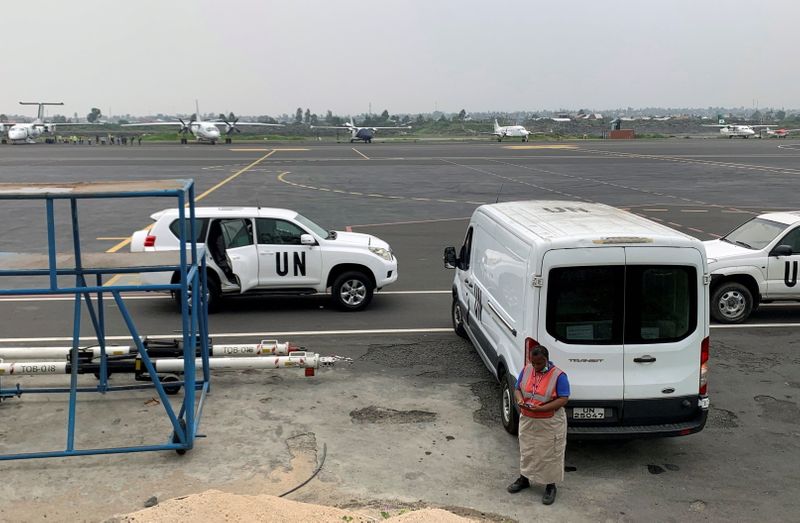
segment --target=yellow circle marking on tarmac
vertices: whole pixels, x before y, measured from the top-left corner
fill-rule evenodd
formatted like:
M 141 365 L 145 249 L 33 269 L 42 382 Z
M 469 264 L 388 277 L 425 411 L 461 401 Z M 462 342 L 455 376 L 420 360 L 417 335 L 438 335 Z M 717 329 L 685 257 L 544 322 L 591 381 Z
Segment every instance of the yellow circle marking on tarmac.
M 555 144 L 551 145 L 515 145 L 503 146 L 503 148 L 513 150 L 545 149 L 554 149 L 569 150 L 578 148 L 574 145 L 560 144 Z

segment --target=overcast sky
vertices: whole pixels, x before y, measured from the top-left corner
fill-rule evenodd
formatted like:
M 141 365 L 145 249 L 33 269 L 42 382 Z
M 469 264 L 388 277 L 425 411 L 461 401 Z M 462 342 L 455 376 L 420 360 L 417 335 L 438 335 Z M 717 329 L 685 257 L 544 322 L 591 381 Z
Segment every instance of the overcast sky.
M 64 101 L 65 108 L 49 112 L 84 116 L 93 105 L 113 114 L 190 113 L 197 98 L 202 111 L 258 115 L 292 113 L 299 105 L 321 115 L 328 109 L 343 115 L 388 109 L 390 113 L 445 111 L 504 111 L 570 108 L 753 106 L 799 108 L 800 63 L 795 48 L 800 2 L 743 0 L 635 0 L 511 1 L 363 0 L 359 1 L 179 0 L 4 1 L 0 15 L 3 45 L 0 61 L 0 113 L 34 114 L 16 103 L 21 100 Z

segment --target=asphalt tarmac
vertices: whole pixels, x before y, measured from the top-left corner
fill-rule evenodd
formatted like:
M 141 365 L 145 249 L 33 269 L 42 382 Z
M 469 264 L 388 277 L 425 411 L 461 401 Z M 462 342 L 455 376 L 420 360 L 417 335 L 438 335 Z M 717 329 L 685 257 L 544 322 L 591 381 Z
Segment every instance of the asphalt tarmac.
M 328 228 L 368 232 L 389 241 L 399 260 L 399 282 L 379 292 L 368 310 L 352 314 L 331 309 L 326 297 L 294 298 L 245 297 L 231 300 L 209 320 L 214 339 L 252 342 L 271 337 L 296 341 L 319 353 L 352 356 L 355 364 L 303 379 L 292 371 L 219 374 L 202 423 L 208 436 L 184 457 L 150 454 L 9 463 L 15 482 L 0 487 L 0 519 L 101 518 L 137 507 L 152 494 L 164 498 L 204 488 L 235 489 L 245 478 L 258 493 L 275 491 L 269 472 L 302 454 L 290 445 L 293 436 L 311 434 L 315 443 L 304 450 L 313 455 L 326 442 L 329 456 L 320 478 L 293 498 L 360 505 L 376 500 L 401 506 L 421 500 L 526 521 L 537 518 L 571 520 L 787 519 L 799 509 L 797 474 L 800 362 L 796 353 L 800 306 L 789 304 L 764 306 L 743 326 L 712 325 L 711 417 L 703 433 L 683 438 L 610 444 L 573 442 L 568 449 L 569 472 L 554 507 L 542 507 L 536 494 L 507 495 L 505 488 L 517 475 L 515 442 L 499 425 L 496 387 L 472 348 L 451 332 L 449 314 L 452 273 L 441 266 L 442 248 L 461 245 L 468 218 L 479 204 L 516 199 L 558 199 L 599 202 L 624 208 L 703 239 L 715 238 L 753 216 L 767 211 L 797 209 L 800 145 L 788 140 L 713 140 L 530 142 L 319 144 L 314 142 L 277 144 L 98 146 L 41 145 L 0 147 L 0 182 L 30 182 L 194 178 L 201 206 L 256 205 L 293 208 Z M 0 453 L 63 447 L 65 398 L 24 396 L 1 404 Z M 71 334 L 70 301 L 0 297 L 0 345 L 66 345 Z M 134 394 L 119 400 L 93 399 L 81 425 L 94 445 L 165 438 L 169 433 L 164 420 L 141 406 L 150 396 Z M 150 223 L 148 215 L 165 207 L 160 200 L 93 201 L 81 208 L 82 242 L 88 251 L 126 250 L 125 237 Z M 39 202 L 2 202 L 0 219 L 6 226 L 1 251 L 45 252 L 44 207 Z M 170 300 L 146 294 L 129 301 L 140 332 L 169 338 L 181 326 Z M 87 483 L 107 485 L 73 504 L 70 497 Z M 123 323 L 109 311 L 109 333 L 124 339 Z M 17 285 L 0 277 L 0 288 Z

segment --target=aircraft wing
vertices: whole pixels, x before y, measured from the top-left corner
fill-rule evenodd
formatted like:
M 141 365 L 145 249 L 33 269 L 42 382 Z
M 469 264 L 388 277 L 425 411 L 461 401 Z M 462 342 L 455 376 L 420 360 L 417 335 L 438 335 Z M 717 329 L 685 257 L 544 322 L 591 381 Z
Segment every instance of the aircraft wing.
M 381 130 L 402 129 L 410 129 L 413 127 L 409 126 L 402 126 L 382 127 L 378 127 L 370 126 L 367 128 L 374 130 Z
M 148 127 L 155 126 L 162 126 L 166 125 L 175 126 L 182 126 L 181 122 L 177 121 L 171 122 L 167 122 L 162 121 L 158 122 L 145 122 L 137 123 L 121 124 L 122 127 L 146 126 Z
M 350 128 L 351 127 L 343 126 L 328 126 L 310 125 L 309 127 L 312 129 L 336 129 L 349 130 Z
M 255 122 L 238 122 L 233 123 L 233 122 L 229 123 L 224 121 L 212 121 L 216 125 L 230 125 L 232 124 L 236 126 L 255 126 L 278 127 L 284 127 L 284 124 L 278 124 Z

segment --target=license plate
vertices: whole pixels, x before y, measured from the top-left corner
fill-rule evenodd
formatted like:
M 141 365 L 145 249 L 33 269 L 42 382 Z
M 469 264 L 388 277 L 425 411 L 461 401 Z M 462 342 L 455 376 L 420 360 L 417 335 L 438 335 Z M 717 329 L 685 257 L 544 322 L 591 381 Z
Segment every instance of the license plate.
M 604 419 L 605 417 L 605 408 L 572 408 L 572 418 L 585 420 Z

